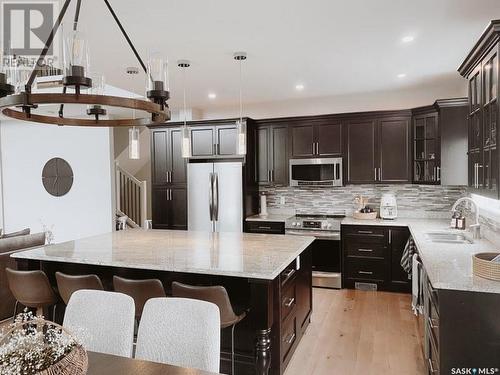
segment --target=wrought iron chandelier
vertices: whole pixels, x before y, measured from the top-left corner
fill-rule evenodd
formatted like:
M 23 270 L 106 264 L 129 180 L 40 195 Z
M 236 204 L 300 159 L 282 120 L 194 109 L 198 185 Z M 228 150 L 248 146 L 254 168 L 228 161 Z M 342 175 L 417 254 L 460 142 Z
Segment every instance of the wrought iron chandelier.
M 89 76 L 87 44 L 78 28 L 81 0 L 77 1 L 71 36 L 65 42 L 63 89 L 63 93 L 33 93 L 32 89 L 37 73 L 35 65 L 22 92 L 16 93 L 13 86 L 6 80 L 6 74 L 0 70 L 0 109 L 5 116 L 20 120 L 49 124 L 76 126 L 103 127 L 116 127 L 123 126 L 128 127 L 161 124 L 170 119 L 170 112 L 167 102 L 169 98 L 167 70 L 167 61 L 158 55 L 151 55 L 146 66 L 126 32 L 108 0 L 103 0 L 112 16 L 147 76 L 146 95 L 148 100 L 104 95 L 104 82 L 94 82 Z M 150 116 L 139 118 L 109 119 L 101 119 L 106 113 L 104 106 L 123 108 L 147 112 Z M 48 37 L 38 59 L 38 65 L 42 64 L 51 46 L 68 8 L 72 0 L 66 0 Z M 84 118 L 64 117 L 64 107 L 67 104 L 87 105 Z M 33 113 L 39 106 L 48 104 L 59 105 L 59 111 L 57 116 Z M 74 93 L 67 93 L 68 88 L 74 89 Z

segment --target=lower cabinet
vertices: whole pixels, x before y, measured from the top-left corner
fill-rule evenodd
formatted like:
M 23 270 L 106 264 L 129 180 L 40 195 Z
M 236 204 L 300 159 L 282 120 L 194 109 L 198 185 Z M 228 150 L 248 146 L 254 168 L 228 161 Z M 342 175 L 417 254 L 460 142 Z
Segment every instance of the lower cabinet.
M 499 341 L 500 329 L 500 322 L 498 318 L 498 311 L 500 311 L 500 301 L 498 294 L 467 291 L 434 289 L 424 270 L 423 279 L 424 313 L 424 345 L 425 363 L 428 375 L 451 374 L 497 374 L 500 367 L 500 345 Z
M 406 292 L 411 291 L 411 283 L 406 272 L 402 269 L 400 262 L 406 243 L 410 235 L 409 230 L 405 227 L 342 225 L 343 267 L 343 285 L 347 288 L 354 288 L 360 284 L 367 284 L 376 285 L 378 290 L 384 290 Z
M 154 187 L 152 191 L 152 213 L 153 229 L 172 229 L 187 230 L 187 188 L 184 186 L 167 186 L 165 187 Z

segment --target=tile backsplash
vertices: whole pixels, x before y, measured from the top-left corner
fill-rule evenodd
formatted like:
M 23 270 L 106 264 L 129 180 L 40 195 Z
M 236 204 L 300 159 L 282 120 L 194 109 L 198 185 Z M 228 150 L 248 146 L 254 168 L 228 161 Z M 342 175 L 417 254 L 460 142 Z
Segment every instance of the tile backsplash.
M 356 208 L 355 197 L 361 195 L 368 198 L 368 205 L 379 211 L 380 199 L 383 193 L 395 193 L 397 198 L 399 217 L 449 217 L 451 207 L 458 198 L 466 195 L 466 186 L 445 186 L 402 184 L 392 185 L 349 185 L 342 187 L 322 188 L 298 187 L 261 187 L 260 192 L 266 194 L 269 209 L 288 209 L 300 213 L 328 214 L 336 210 L 346 210 L 349 215 Z

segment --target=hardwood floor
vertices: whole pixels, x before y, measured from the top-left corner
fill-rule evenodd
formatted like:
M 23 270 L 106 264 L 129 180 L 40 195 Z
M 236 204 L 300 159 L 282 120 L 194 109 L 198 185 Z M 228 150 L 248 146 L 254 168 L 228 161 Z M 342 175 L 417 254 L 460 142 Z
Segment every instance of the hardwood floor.
M 425 375 L 420 322 L 411 311 L 411 295 L 381 292 L 369 292 L 353 290 L 333 290 L 313 288 L 313 313 L 311 323 L 288 366 L 285 375 L 302 375 L 306 374 L 325 375 L 363 374 L 368 375 Z

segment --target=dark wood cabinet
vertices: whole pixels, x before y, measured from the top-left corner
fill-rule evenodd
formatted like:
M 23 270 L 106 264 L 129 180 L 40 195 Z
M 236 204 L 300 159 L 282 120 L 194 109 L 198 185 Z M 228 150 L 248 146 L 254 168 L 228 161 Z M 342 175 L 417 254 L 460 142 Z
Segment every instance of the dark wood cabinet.
M 400 264 L 402 255 L 410 234 L 407 227 L 399 227 L 342 225 L 343 267 L 343 286 L 347 288 L 355 288 L 358 283 L 376 285 L 378 290 L 383 290 L 403 292 L 410 292 L 411 286 L 408 275 L 402 268 Z
M 168 128 L 170 129 L 156 130 L 152 131 L 152 173 L 153 185 L 174 184 L 186 184 L 186 161 L 182 156 L 182 141 L 180 128 Z
M 313 157 L 319 157 L 342 156 L 342 126 L 340 122 L 329 120 L 320 120 L 315 124 L 313 119 L 309 120 L 300 120 L 290 125 L 290 139 L 291 151 L 290 153 L 292 158 Z
M 460 74 L 468 80 L 468 172 L 468 183 L 471 190 L 476 193 L 494 198 L 500 198 L 498 185 L 499 173 L 499 157 L 497 149 L 498 137 L 497 125 L 500 120 L 500 103 L 498 99 L 500 95 L 500 87 L 499 83 L 500 69 L 499 59 L 500 51 L 500 19 L 491 22 L 459 68 Z
M 285 125 L 260 125 L 256 130 L 257 150 L 256 174 L 258 183 L 262 185 L 272 185 L 270 184 L 284 185 L 288 185 L 288 127 Z
M 379 117 L 375 115 L 357 119 L 350 119 L 347 123 L 347 178 L 349 183 L 357 184 L 362 183 L 403 183 L 411 181 L 410 148 L 410 134 L 409 117 L 406 112 L 397 116 Z
M 151 152 L 152 168 L 152 219 L 154 228 L 163 229 L 187 229 L 187 194 L 186 161 L 182 156 L 182 136 L 181 129 L 173 127 L 152 130 L 151 140 L 152 148 Z
M 246 221 L 245 226 L 245 231 L 249 233 L 277 234 L 285 234 L 285 226 L 284 222 L 260 221 Z
M 237 154 L 237 130 L 235 122 L 226 125 L 204 126 L 194 126 L 190 128 L 191 142 L 191 153 L 192 157 L 232 156 Z
M 348 122 L 347 127 L 347 178 L 349 183 L 374 183 L 377 179 L 378 175 L 376 155 L 376 132 L 377 130 L 376 121 L 371 120 L 359 121 L 353 120 Z

